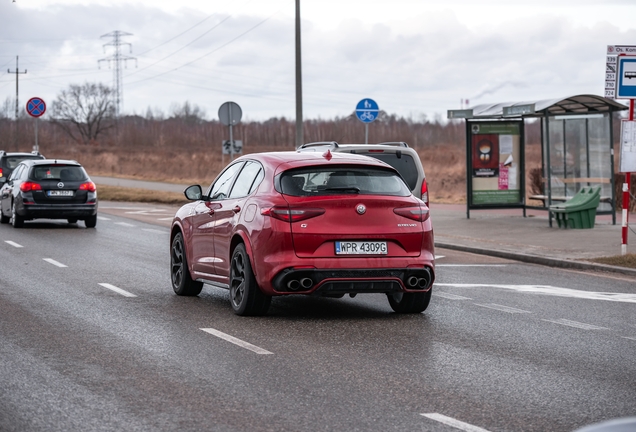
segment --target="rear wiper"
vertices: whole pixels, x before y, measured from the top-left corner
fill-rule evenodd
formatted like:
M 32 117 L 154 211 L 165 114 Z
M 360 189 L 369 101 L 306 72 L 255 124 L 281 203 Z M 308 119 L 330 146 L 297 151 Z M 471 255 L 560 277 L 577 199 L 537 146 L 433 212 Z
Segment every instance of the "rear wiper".
M 359 194 L 360 192 L 360 188 L 355 186 L 343 186 L 339 187 L 330 187 L 325 189 L 327 191 L 352 192 L 353 193 Z

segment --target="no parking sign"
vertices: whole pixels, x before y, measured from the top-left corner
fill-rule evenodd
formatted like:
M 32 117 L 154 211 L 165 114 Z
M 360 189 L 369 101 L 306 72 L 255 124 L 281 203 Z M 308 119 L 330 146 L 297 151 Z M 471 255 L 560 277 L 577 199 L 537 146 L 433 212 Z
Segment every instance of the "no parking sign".
M 34 97 L 29 99 L 26 106 L 27 113 L 33 117 L 37 118 L 43 115 L 46 111 L 46 105 L 43 99 L 38 97 Z

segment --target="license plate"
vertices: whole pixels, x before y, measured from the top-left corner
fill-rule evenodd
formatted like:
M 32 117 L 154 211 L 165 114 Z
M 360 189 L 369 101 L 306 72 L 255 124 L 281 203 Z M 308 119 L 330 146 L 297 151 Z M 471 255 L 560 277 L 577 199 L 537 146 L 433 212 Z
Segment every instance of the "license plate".
M 387 243 L 384 241 L 335 241 L 335 253 L 338 255 L 363 255 L 367 254 L 374 255 L 380 255 L 387 254 Z
M 71 190 L 52 190 L 48 191 L 48 196 L 73 196 L 74 192 Z

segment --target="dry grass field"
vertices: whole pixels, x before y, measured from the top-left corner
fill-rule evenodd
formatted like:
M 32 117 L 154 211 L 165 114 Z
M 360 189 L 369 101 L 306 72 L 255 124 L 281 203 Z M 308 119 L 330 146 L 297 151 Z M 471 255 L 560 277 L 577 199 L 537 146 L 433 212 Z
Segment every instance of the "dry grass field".
M 207 121 L 194 117 L 173 117 L 166 119 L 157 119 L 132 116 L 123 118 L 96 141 L 84 145 L 73 140 L 54 124 L 46 121 L 39 121 L 39 149 L 46 157 L 73 159 L 82 163 L 91 175 L 109 176 L 189 184 L 196 183 L 208 185 L 229 161 L 229 156 L 221 156 L 221 142 L 229 137 L 228 129 L 217 121 Z M 431 202 L 446 203 L 463 203 L 466 199 L 466 174 L 465 125 L 463 121 L 446 122 L 421 120 L 415 121 L 384 114 L 369 127 L 369 142 L 404 141 L 417 150 L 426 172 Z M 234 127 L 234 137 L 243 141 L 244 153 L 285 150 L 294 150 L 295 122 L 275 118 L 262 122 L 244 122 Z M 329 120 L 307 120 L 304 124 L 305 142 L 328 141 L 351 143 L 364 142 L 364 127 L 354 116 Z M 17 122 L 10 120 L 0 118 L 0 148 L 9 151 L 30 151 L 34 142 L 34 119 L 24 118 Z M 536 194 L 536 177 L 532 171 L 541 168 L 540 132 L 538 123 L 526 122 L 526 195 Z

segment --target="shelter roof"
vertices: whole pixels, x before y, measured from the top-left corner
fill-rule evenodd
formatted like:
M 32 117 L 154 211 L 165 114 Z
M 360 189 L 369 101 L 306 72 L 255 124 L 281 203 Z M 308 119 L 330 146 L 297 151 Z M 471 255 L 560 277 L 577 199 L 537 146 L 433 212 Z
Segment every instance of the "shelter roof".
M 483 104 L 472 107 L 473 118 L 532 117 L 537 117 L 547 115 L 567 115 L 604 113 L 628 109 L 628 107 L 613 100 L 601 96 L 584 94 L 555 99 L 520 102 L 508 102 L 492 104 Z M 508 115 L 504 116 L 504 108 L 519 108 L 519 114 L 515 115 Z M 534 106 L 533 112 L 526 112 L 522 107 Z

